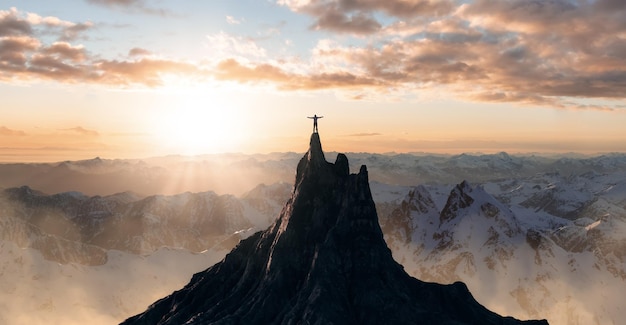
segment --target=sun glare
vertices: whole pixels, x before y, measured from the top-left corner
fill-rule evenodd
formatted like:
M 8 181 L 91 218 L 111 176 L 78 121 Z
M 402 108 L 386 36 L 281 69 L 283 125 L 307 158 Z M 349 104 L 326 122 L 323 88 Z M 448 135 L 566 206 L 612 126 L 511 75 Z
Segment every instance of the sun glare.
M 223 101 L 217 101 L 213 98 L 209 99 L 192 96 L 180 103 L 180 107 L 170 110 L 162 119 L 159 133 L 169 153 L 176 153 L 190 155 L 225 152 L 237 152 L 242 139 L 244 130 L 243 123 L 238 117 L 237 110 L 230 107 Z

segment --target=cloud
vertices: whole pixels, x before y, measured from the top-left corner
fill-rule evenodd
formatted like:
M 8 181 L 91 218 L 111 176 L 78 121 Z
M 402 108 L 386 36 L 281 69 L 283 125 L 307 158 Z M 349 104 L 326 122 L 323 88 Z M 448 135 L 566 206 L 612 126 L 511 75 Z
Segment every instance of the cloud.
M 295 12 L 303 13 L 313 17 L 315 21 L 312 26 L 313 29 L 327 30 L 335 32 L 362 35 L 373 34 L 381 30 L 383 26 L 375 17 L 375 13 L 381 13 L 391 17 L 406 19 L 411 19 L 419 17 L 436 17 L 448 14 L 454 9 L 453 2 L 444 0 L 327 0 L 311 0 L 307 1 L 297 0 L 277 0 L 278 4 L 288 7 Z
M 70 41 L 79 38 L 82 33 L 92 28 L 93 24 L 91 22 L 87 22 L 85 23 L 79 23 L 72 26 L 67 27 L 63 30 L 63 34 L 61 38 L 59 39 L 62 41 Z
M 168 75 L 184 75 L 190 78 L 208 78 L 208 73 L 195 64 L 171 59 L 159 58 L 155 56 L 143 57 L 151 52 L 144 49 L 134 48 L 129 51 L 129 55 L 138 59 L 122 61 L 102 59 L 95 55 L 90 54 L 84 46 L 73 44 L 65 39 L 76 39 L 77 35 L 90 28 L 90 23 L 77 24 L 54 17 L 44 17 L 31 13 L 22 13 L 13 8 L 10 11 L 0 11 L 0 26 L 8 26 L 0 35 L 0 82 L 50 80 L 62 83 L 90 83 L 121 87 L 136 85 L 155 87 L 163 84 L 163 79 Z M 59 39 L 47 45 L 39 34 L 50 35 L 51 33 Z
M 4 126 L 0 126 L 0 136 L 25 136 L 26 134 L 25 132 L 20 130 L 16 130 L 10 129 Z
M 86 2 L 91 4 L 109 8 L 111 9 L 125 11 L 135 13 L 133 12 L 138 12 L 146 14 L 164 16 L 162 17 L 171 16 L 175 16 L 175 14 L 169 10 L 151 7 L 146 5 L 146 1 L 142 0 L 86 0 Z
M 89 83 L 117 87 L 156 87 L 164 84 L 169 75 L 180 76 L 194 81 L 214 78 L 249 85 L 269 85 L 284 91 L 311 91 L 324 90 L 342 92 L 352 99 L 420 97 L 437 92 L 453 97 L 481 102 L 502 102 L 533 106 L 595 110 L 625 110 L 620 105 L 588 105 L 582 100 L 591 98 L 622 102 L 626 99 L 626 26 L 626 8 L 621 1 L 604 0 L 592 2 L 511 0 L 507 1 L 481 0 L 455 5 L 452 1 L 302 0 L 280 0 L 279 4 L 287 6 L 294 12 L 314 17 L 312 28 L 335 32 L 311 48 L 307 56 L 274 55 L 274 49 L 261 47 L 258 39 L 220 32 L 208 35 L 206 44 L 212 55 L 201 63 L 161 57 L 140 46 L 130 49 L 126 60 L 110 60 L 94 54 L 76 41 L 93 27 L 90 23 L 78 23 L 11 10 L 0 12 L 0 74 L 0 81 L 27 80 L 52 80 L 63 83 Z M 130 7 L 144 5 L 142 1 L 115 1 L 93 0 L 101 5 Z M 44 34 L 57 36 L 54 42 L 45 42 Z M 71 27 L 77 31 L 75 35 L 67 35 Z
M 362 92 L 384 93 L 390 92 L 418 93 L 436 87 L 445 87 L 448 93 L 457 97 L 475 101 L 520 103 L 526 105 L 563 108 L 608 110 L 612 107 L 579 105 L 569 98 L 603 98 L 624 99 L 626 84 L 626 72 L 612 57 L 603 62 L 592 62 L 590 56 L 589 63 L 582 66 L 563 57 L 557 57 L 553 52 L 559 49 L 555 46 L 538 46 L 527 41 L 509 36 L 492 35 L 488 32 L 482 33 L 474 29 L 464 31 L 449 24 L 438 24 L 438 26 L 427 26 L 431 38 L 391 40 L 382 42 L 379 47 L 362 47 L 346 46 L 330 41 L 320 42 L 312 51 L 312 60 L 290 68 L 289 64 L 282 64 L 270 62 L 249 62 L 244 64 L 236 60 L 224 60 L 217 68 L 219 78 L 233 80 L 244 83 L 258 82 L 275 84 L 277 88 L 285 90 L 354 89 L 360 88 Z M 626 59 L 619 48 L 614 51 L 616 56 Z M 580 53 L 577 58 L 582 59 L 586 54 Z
M 354 134 L 350 134 L 346 136 L 355 137 L 365 137 L 378 136 L 383 135 L 380 133 L 358 133 Z
M 0 10 L 0 37 L 35 36 L 38 32 L 43 32 L 57 37 L 59 41 L 69 41 L 76 40 L 85 32 L 92 28 L 93 24 L 89 22 L 76 23 L 68 21 L 62 20 L 56 17 L 48 16 L 44 17 L 34 13 L 21 13 L 14 7 L 7 11 Z
M 252 67 L 245 66 L 233 59 L 228 59 L 219 63 L 216 68 L 216 74 L 218 78 L 228 80 L 235 80 L 241 82 L 270 81 L 276 83 L 288 83 L 293 77 L 279 68 L 269 64 L 262 64 Z
M 8 11 L 0 11 L 0 36 L 7 36 L 28 35 L 32 34 L 32 29 L 30 23 L 18 17 L 16 8 L 12 8 Z
M 352 14 L 346 13 L 336 9 L 338 8 L 328 7 L 316 14 L 317 18 L 316 23 L 311 27 L 315 29 L 326 29 L 341 33 L 364 34 L 372 34 L 379 30 L 382 26 L 371 15 L 360 12 Z
M 454 8 L 454 1 L 442 0 L 311 0 L 307 1 L 297 0 L 278 0 L 277 3 L 297 12 L 302 12 L 316 16 L 323 12 L 325 7 L 334 10 L 339 10 L 344 13 L 357 12 L 369 13 L 380 12 L 392 17 L 407 18 L 411 18 L 423 16 L 441 16 L 450 13 Z
M 79 126 L 71 128 L 61 129 L 61 131 L 68 131 L 68 132 L 77 134 L 83 136 L 97 137 L 100 134 L 97 131 L 86 129 L 80 126 Z
M 42 26 L 47 29 L 44 32 L 49 33 L 57 34 L 59 41 L 72 41 L 78 39 L 85 32 L 89 30 L 93 27 L 93 23 L 89 22 L 78 23 L 62 20 L 57 17 L 49 16 L 43 17 L 34 13 L 27 13 L 25 20 L 20 20 L 29 23 L 32 29 Z M 19 12 L 16 10 L 14 11 L 15 16 L 19 16 Z
M 87 0 L 87 2 L 94 4 L 106 6 L 115 6 L 126 7 L 139 6 L 143 6 L 145 1 L 141 0 Z
M 4 37 L 0 38 L 0 79 L 3 74 L 9 75 L 12 73 L 23 70 L 28 59 L 26 54 L 31 51 L 35 50 L 41 46 L 40 42 L 38 40 L 28 36 L 12 36 L 8 37 Z
M 226 16 L 226 20 L 228 24 L 234 25 L 238 25 L 241 24 L 242 20 L 239 20 L 235 18 L 232 16 Z
M 50 46 L 42 48 L 40 52 L 41 54 L 58 58 L 64 60 L 68 60 L 72 62 L 81 62 L 85 60 L 87 56 L 83 46 L 73 46 L 66 42 L 55 42 Z
M 595 7 L 600 10 L 605 11 L 613 12 L 626 11 L 626 6 L 623 1 L 619 0 L 599 0 L 595 2 Z
M 366 40 L 362 46 L 344 46 L 327 42 L 313 49 L 308 71 L 315 71 L 320 68 L 339 67 L 355 77 L 367 77 L 376 81 L 364 87 L 371 92 L 397 91 L 416 94 L 433 88 L 442 89 L 458 98 L 490 102 L 506 102 L 562 108 L 606 110 L 621 109 L 619 105 L 611 106 L 577 104 L 577 99 L 594 98 L 624 100 L 626 92 L 626 39 L 626 21 L 622 18 L 626 13 L 626 7 L 621 0 L 603 0 L 591 2 L 559 0 L 541 1 L 511 0 L 507 1 L 481 0 L 466 3 L 447 1 L 314 0 L 278 0 L 278 4 L 314 18 L 313 28 L 358 35 Z
M 136 47 L 129 50 L 129 51 L 128 55 L 132 57 L 133 56 L 147 56 L 152 55 L 152 52 L 148 50 L 142 48 L 138 48 Z
M 233 36 L 222 31 L 218 33 L 207 35 L 207 45 L 211 52 L 213 57 L 220 58 L 238 56 L 254 57 L 259 58 L 267 56 L 267 51 L 258 45 L 253 39 L 236 36 Z
M 28 36 L 0 38 L 0 81 L 8 82 L 12 80 L 52 80 L 62 83 L 89 83 L 119 86 L 141 85 L 151 87 L 162 85 L 166 75 L 183 75 L 189 78 L 208 78 L 208 73 L 198 66 L 191 63 L 169 59 L 140 57 L 139 53 L 150 53 L 139 49 L 131 50 L 133 56 L 139 56 L 138 60 L 110 60 L 98 59 L 92 56 L 80 45 L 75 46 L 65 42 L 56 42 L 48 46 L 43 45 L 36 39 Z
M 357 89 L 364 86 L 374 86 L 377 81 L 366 76 L 360 76 L 344 71 L 324 72 L 305 74 L 300 74 L 286 71 L 275 65 L 271 64 L 264 64 L 248 66 L 241 63 L 233 59 L 229 59 L 223 61 L 218 64 L 215 72 L 218 79 L 225 80 L 232 80 L 243 83 L 267 83 L 276 85 L 279 89 L 288 90 L 309 90 L 332 89 Z
M 119 86 L 140 85 L 155 87 L 163 84 L 163 77 L 166 75 L 183 75 L 190 79 L 195 78 L 204 78 L 208 77 L 208 73 L 204 71 L 196 65 L 189 63 L 172 60 L 162 59 L 157 58 L 153 59 L 144 58 L 136 61 L 127 61 L 107 60 L 97 61 L 93 67 L 95 75 L 90 75 L 86 79 L 92 82 Z

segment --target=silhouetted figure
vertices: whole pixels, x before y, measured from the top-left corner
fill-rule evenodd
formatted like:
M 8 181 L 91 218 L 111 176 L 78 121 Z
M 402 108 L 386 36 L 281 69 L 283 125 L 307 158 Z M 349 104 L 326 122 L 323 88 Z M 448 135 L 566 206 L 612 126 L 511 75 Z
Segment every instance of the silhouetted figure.
M 318 125 L 317 121 L 319 118 L 323 118 L 323 116 L 319 116 L 315 115 L 312 117 L 306 117 L 314 120 L 313 129 L 313 133 L 317 133 L 318 131 Z

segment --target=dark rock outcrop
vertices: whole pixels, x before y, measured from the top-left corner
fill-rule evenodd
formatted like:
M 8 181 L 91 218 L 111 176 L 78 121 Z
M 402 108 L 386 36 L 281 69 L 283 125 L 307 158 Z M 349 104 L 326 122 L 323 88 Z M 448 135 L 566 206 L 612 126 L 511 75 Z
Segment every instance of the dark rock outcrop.
M 219 263 L 202 272 L 195 274 L 188 285 L 151 305 L 145 312 L 128 319 L 122 324 L 426 324 L 547 324 L 546 320 L 523 322 L 491 312 L 475 301 L 465 285 L 460 282 L 448 285 L 423 282 L 409 276 L 393 258 L 384 241 L 369 186 L 367 168 L 362 166 L 358 174 L 349 174 L 347 158 L 340 154 L 333 165 L 325 160 L 318 133 L 313 133 L 310 148 L 298 164 L 294 191 L 275 223 L 263 232 L 259 232 L 244 240 Z

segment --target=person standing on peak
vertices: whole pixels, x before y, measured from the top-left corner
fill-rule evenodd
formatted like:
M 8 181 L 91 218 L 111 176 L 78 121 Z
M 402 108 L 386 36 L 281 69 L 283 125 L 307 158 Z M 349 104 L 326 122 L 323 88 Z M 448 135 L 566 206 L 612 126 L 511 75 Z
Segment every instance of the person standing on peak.
M 319 116 L 315 115 L 312 117 L 306 117 L 314 120 L 313 129 L 313 133 L 318 133 L 318 125 L 317 121 L 319 118 L 323 118 L 323 116 Z

